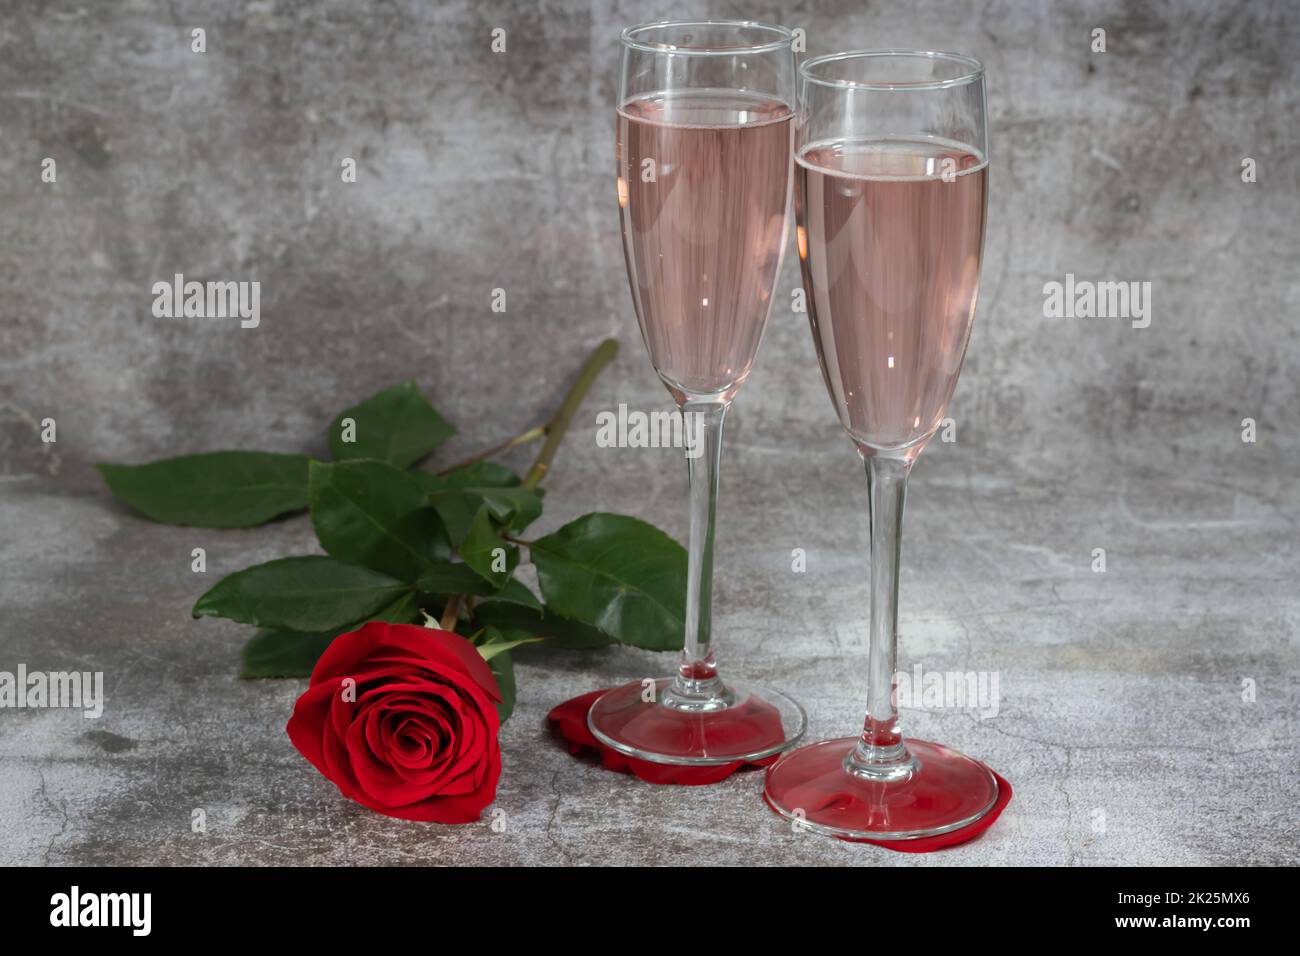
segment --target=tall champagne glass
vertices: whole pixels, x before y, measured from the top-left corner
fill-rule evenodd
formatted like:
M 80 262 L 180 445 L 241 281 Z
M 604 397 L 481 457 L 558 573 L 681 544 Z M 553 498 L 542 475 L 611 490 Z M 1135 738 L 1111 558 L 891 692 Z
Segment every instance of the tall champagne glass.
M 983 764 L 938 744 L 902 737 L 895 695 L 900 538 L 907 477 L 914 462 L 941 423 L 962 366 L 975 311 L 984 234 L 988 174 L 983 67 L 970 57 L 930 52 L 882 51 L 846 53 L 810 60 L 801 65 L 796 145 L 797 238 L 812 330 L 825 383 L 842 424 L 865 461 L 870 495 L 871 598 L 867 714 L 862 734 L 808 745 L 785 755 L 768 770 L 764 795 L 774 810 L 819 831 L 843 837 L 901 840 L 943 834 L 976 821 L 991 809 L 999 795 L 996 780 Z
M 711 627 L 713 545 L 723 422 L 732 400 L 751 371 L 769 313 L 787 239 L 791 189 L 795 73 L 791 32 L 781 27 L 738 21 L 679 21 L 634 26 L 622 32 L 622 64 L 617 116 L 617 185 L 627 272 L 640 328 L 654 368 L 693 427 L 702 426 L 702 447 L 688 450 L 690 520 L 684 648 L 676 675 L 626 684 L 603 695 L 589 711 L 589 725 L 596 738 L 626 754 L 655 762 L 706 765 L 758 759 L 780 752 L 802 734 L 805 716 L 796 703 L 773 690 L 722 679 L 715 664 Z

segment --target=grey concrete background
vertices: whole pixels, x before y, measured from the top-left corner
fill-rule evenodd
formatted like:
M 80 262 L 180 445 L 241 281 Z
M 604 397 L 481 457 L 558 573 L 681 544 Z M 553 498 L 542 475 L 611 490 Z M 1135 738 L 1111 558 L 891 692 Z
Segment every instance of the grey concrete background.
M 104 670 L 110 700 L 99 722 L 65 711 L 0 711 L 0 863 L 665 863 L 691 856 L 723 864 L 1295 864 L 1298 858 L 1300 417 L 1297 259 L 1300 9 L 1280 2 L 646 4 L 627 2 L 89 2 L 4 0 L 0 29 L 0 668 Z M 414 375 L 461 432 L 439 455 L 449 463 L 549 415 L 584 353 L 609 334 L 625 347 L 595 388 L 552 473 L 544 531 L 593 508 L 633 513 L 685 537 L 684 472 L 673 452 L 597 449 L 594 413 L 614 406 L 667 407 L 639 340 L 625 281 L 613 196 L 612 119 L 619 28 L 634 21 L 698 14 L 774 20 L 807 29 L 809 53 L 889 45 L 964 50 L 988 64 L 993 175 L 983 294 L 966 368 L 952 405 L 958 441 L 931 446 L 913 474 L 902 589 L 902 666 L 1000 673 L 999 716 L 905 710 L 906 730 L 982 757 L 1014 783 L 1017 797 L 992 831 L 966 846 L 921 858 L 794 833 L 760 804 L 761 775 L 747 772 L 710 788 L 653 787 L 570 757 L 546 733 L 544 713 L 567 696 L 665 668 L 638 650 L 519 654 L 520 708 L 504 730 L 503 831 L 392 822 L 346 802 L 293 751 L 282 728 L 303 681 L 241 683 L 235 676 L 244 627 L 187 617 L 193 599 L 222 573 L 315 545 L 304 518 L 241 533 L 154 526 L 113 503 L 90 466 L 233 446 L 324 453 L 323 425 L 357 398 Z M 784 686 L 809 708 L 811 737 L 850 734 L 862 719 L 867 599 L 863 478 L 823 391 L 804 317 L 777 306 L 756 371 L 737 401 L 725 457 L 716 603 L 721 654 L 729 672 Z M 262 282 L 262 327 L 152 318 L 150 285 L 171 275 Z M 1153 324 L 1044 319 L 1042 285 L 1065 275 L 1153 282 Z M 190 548 L 208 549 L 209 575 L 190 572 Z M 36 422 L 56 418 L 58 443 L 41 444 Z M 359 182 L 340 182 L 342 157 L 358 159 Z M 1089 51 L 1092 28 L 1108 30 L 1108 53 Z M 790 573 L 791 548 L 807 549 L 807 573 Z M 508 312 L 488 310 L 494 287 L 508 289 Z M 489 51 L 492 28 L 507 29 L 507 53 Z M 1242 158 L 1258 161 L 1258 183 L 1240 181 Z M 1259 442 L 1242 443 L 1242 418 L 1257 419 Z M 207 53 L 189 51 L 195 26 L 207 28 Z M 39 180 L 45 156 L 57 159 L 57 184 Z M 790 255 L 778 304 L 799 281 Z M 192 809 L 206 810 L 207 833 L 191 833 Z M 1107 549 L 1107 573 L 1089 569 L 1096 547 Z

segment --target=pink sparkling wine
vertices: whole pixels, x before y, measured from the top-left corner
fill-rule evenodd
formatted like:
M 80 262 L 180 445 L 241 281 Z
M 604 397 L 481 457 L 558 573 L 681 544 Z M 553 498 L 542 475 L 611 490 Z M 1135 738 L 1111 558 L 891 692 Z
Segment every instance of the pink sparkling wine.
M 640 327 L 655 368 L 676 399 L 731 397 L 751 370 L 762 337 L 784 253 L 788 225 L 792 154 L 792 113 L 787 104 L 734 91 L 692 90 L 654 94 L 631 100 L 618 110 L 618 190 L 626 263 Z
M 987 161 L 964 145 L 946 141 L 891 139 L 815 144 L 805 148 L 797 159 L 796 191 L 798 244 L 814 339 L 825 380 L 841 422 L 865 454 L 886 453 L 914 459 L 942 422 L 964 359 L 976 306 L 986 211 Z

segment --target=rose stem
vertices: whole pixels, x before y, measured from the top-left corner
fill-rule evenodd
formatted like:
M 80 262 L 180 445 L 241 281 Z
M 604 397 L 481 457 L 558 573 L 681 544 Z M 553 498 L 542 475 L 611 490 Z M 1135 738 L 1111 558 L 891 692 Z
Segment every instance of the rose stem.
M 573 417 L 590 387 L 603 369 L 618 353 L 618 341 L 611 338 L 603 341 L 592 353 L 584 365 L 556 413 L 545 427 L 546 439 L 536 459 L 524 478 L 521 487 L 528 489 L 535 488 L 543 479 Z
M 453 594 L 444 609 L 439 625 L 442 630 L 450 631 L 454 630 L 461 606 L 465 598 L 465 594 Z
M 529 443 L 545 436 L 549 426 L 544 424 L 535 427 L 458 463 L 436 472 L 440 476 L 444 476 L 460 469 L 503 453 L 521 445 Z

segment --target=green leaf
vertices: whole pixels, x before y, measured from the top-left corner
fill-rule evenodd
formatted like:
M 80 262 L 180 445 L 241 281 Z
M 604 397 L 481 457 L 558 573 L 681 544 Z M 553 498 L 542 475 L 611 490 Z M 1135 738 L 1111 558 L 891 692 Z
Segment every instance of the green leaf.
M 429 499 L 444 521 L 453 545 L 459 546 L 468 534 L 478 511 L 486 504 L 494 516 L 510 530 L 519 531 L 525 528 L 542 513 L 542 501 L 538 492 L 520 488 L 494 488 L 479 486 L 467 488 L 450 488 L 430 493 Z
M 416 590 L 422 594 L 447 595 L 462 593 L 480 596 L 491 593 L 495 590 L 492 585 L 466 564 L 457 562 L 443 561 L 435 561 L 431 567 L 420 575 L 416 582 Z
M 331 425 L 329 443 L 333 459 L 370 458 L 384 460 L 400 468 L 406 468 L 425 456 L 454 433 L 455 429 L 430 405 L 413 381 L 408 381 L 377 394 L 340 414 Z M 344 419 L 352 419 L 355 431 L 353 442 L 344 442 Z
M 319 657 L 336 637 L 360 627 L 361 621 L 317 633 L 306 633 L 280 628 L 259 630 L 245 645 L 241 653 L 241 679 L 309 677 Z M 415 623 L 420 617 L 413 592 L 407 591 L 391 605 L 367 619 L 394 623 Z
M 545 612 L 514 604 L 502 603 L 498 597 L 479 603 L 474 610 L 474 619 L 481 624 L 495 627 L 506 635 L 529 634 L 543 637 L 546 646 L 570 649 L 586 649 L 604 647 L 617 642 L 613 638 L 593 626 L 564 618 L 548 608 Z
M 413 473 L 443 520 L 453 544 L 458 547 L 468 534 L 475 516 L 484 503 L 490 504 L 492 512 L 511 530 L 520 531 L 538 517 L 542 510 L 541 491 L 518 488 L 521 479 L 508 469 L 490 462 L 478 462 L 442 476 L 423 472 Z
M 198 600 L 193 609 L 193 616 L 223 617 L 243 623 L 308 632 L 324 631 L 366 619 L 397 601 L 411 586 L 385 574 L 325 556 L 302 556 L 278 559 L 228 575 Z
M 493 641 L 479 646 L 478 650 L 485 661 L 491 661 L 498 655 L 509 651 L 521 645 L 543 642 L 543 638 L 535 637 L 524 637 L 512 639 L 503 639 L 499 641 Z
M 493 591 L 486 595 L 475 595 L 486 597 L 492 600 L 530 608 L 540 612 L 541 604 L 537 597 L 521 582 L 511 577 L 501 589 Z
M 498 687 L 502 700 L 497 706 L 500 720 L 503 724 L 513 712 L 516 699 L 516 685 L 512 660 L 508 651 L 496 655 L 487 662 L 497 681 Z
M 328 554 L 410 581 L 429 568 L 433 559 L 450 557 L 450 545 L 444 528 L 413 475 L 383 461 L 359 459 L 334 463 L 312 462 L 309 473 L 309 497 L 312 521 L 319 541 Z
M 307 504 L 308 457 L 301 455 L 248 451 L 224 451 L 172 458 L 136 466 L 101 464 L 96 466 L 113 494 L 150 519 L 164 523 L 212 528 L 242 528 L 260 525 L 279 515 L 304 508 Z
M 420 596 L 443 596 L 455 594 L 467 594 L 479 597 L 486 597 L 529 607 L 540 608 L 540 603 L 528 588 L 513 578 L 507 581 L 504 587 L 497 589 L 466 564 L 438 561 L 417 579 L 415 587 Z
M 540 490 L 517 488 L 498 489 L 478 487 L 466 489 L 464 493 L 478 495 L 488 506 L 496 517 L 505 523 L 510 530 L 518 531 L 524 529 L 542 514 L 542 503 Z
M 653 526 L 627 516 L 593 512 L 532 543 L 530 552 L 547 605 L 564 617 L 590 624 L 624 643 L 652 650 L 674 650 L 683 646 L 687 565 L 686 549 Z
M 473 641 L 476 648 L 485 661 L 489 661 L 499 654 L 509 651 L 518 646 L 526 644 L 542 642 L 542 638 L 520 634 L 516 636 L 508 636 L 503 634 L 494 627 L 484 627 Z
M 485 503 L 477 512 L 466 536 L 458 549 L 463 561 L 496 588 L 500 588 L 508 581 L 519 561 L 518 548 L 503 541 L 489 505 Z
M 240 677 L 245 679 L 306 677 L 310 675 L 317 661 L 338 634 L 346 632 L 347 628 L 318 633 L 304 633 L 283 629 L 260 629 L 242 648 Z
M 447 531 L 449 539 L 454 547 L 459 547 L 469 532 L 474 517 L 482 502 L 481 498 L 454 490 L 438 492 L 438 497 L 429 496 L 432 505 Z
M 436 481 L 436 487 L 429 487 L 429 491 L 450 488 L 462 488 L 483 487 L 502 488 L 518 486 L 522 483 L 519 476 L 506 467 L 490 461 L 479 461 L 463 467 L 442 476 L 423 473 Z
M 416 593 L 412 590 L 408 590 L 401 593 L 399 597 L 390 605 L 367 617 L 366 621 L 377 621 L 396 624 L 413 623 L 421 623 L 422 617 Z M 357 622 L 354 627 L 365 622 Z

